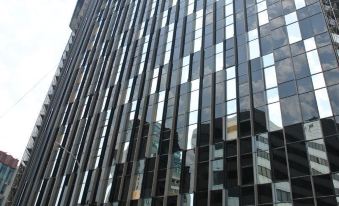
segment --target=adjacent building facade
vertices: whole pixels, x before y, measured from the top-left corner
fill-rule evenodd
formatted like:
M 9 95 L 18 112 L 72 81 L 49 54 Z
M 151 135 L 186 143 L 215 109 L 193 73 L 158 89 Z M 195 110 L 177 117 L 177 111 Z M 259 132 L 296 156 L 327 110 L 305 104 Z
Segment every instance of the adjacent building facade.
M 0 151 L 0 206 L 3 206 L 5 203 L 8 192 L 10 190 L 11 184 L 17 168 L 18 160 L 9 155 L 4 152 Z
M 70 24 L 72 33 L 26 152 L 12 205 L 73 205 L 194 206 L 243 206 L 248 205 L 303 206 L 314 205 L 323 206 L 339 204 L 339 87 L 337 2 L 329 0 L 79 0 Z

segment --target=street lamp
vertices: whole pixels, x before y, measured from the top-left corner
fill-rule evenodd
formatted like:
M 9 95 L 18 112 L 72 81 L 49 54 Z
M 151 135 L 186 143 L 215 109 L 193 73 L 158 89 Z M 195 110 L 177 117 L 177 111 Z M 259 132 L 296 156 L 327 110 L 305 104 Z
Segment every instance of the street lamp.
M 56 145 L 70 155 L 76 162 L 79 167 L 80 167 L 80 163 L 75 155 L 73 154 L 67 149 L 60 144 L 61 143 L 55 142 Z

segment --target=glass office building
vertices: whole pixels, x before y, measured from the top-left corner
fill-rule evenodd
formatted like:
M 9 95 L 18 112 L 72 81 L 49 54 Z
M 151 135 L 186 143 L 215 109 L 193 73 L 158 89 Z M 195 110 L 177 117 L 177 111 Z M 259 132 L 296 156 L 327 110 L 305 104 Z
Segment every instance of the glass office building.
M 15 205 L 75 205 L 192 206 L 243 206 L 247 205 L 302 206 L 314 205 L 323 206 L 339 204 L 339 90 L 337 1 L 331 0 L 79 0 L 71 21 L 72 35 L 58 70 L 43 117 L 30 145 L 29 157 L 14 200 Z

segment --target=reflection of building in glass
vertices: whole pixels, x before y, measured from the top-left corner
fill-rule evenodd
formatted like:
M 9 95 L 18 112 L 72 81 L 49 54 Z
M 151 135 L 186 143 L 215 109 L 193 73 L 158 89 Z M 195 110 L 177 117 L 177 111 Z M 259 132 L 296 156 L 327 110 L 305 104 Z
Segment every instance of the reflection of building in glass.
M 64 54 L 46 103 L 43 108 L 25 155 L 23 169 L 17 177 L 17 190 L 12 200 L 14 205 L 122 205 L 169 206 L 186 205 L 193 206 L 246 205 L 338 205 L 337 176 L 339 172 L 339 75 L 337 53 L 337 3 L 333 1 L 286 0 L 282 1 L 202 0 L 79 0 L 71 22 L 72 36 Z

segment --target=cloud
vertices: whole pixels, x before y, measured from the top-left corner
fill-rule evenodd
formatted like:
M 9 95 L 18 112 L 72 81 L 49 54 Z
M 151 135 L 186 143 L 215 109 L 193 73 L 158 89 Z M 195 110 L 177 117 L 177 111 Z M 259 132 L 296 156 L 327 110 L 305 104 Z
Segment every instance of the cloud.
M 12 0 L 0 2 L 0 23 L 1 27 L 0 32 L 0 93 L 1 97 L 0 106 L 0 115 L 7 111 L 14 104 L 48 72 L 48 76 L 18 104 L 5 115 L 0 121 L 0 150 L 7 152 L 17 158 L 21 158 L 46 95 L 51 81 L 71 32 L 69 28 L 69 24 L 76 0 Z

